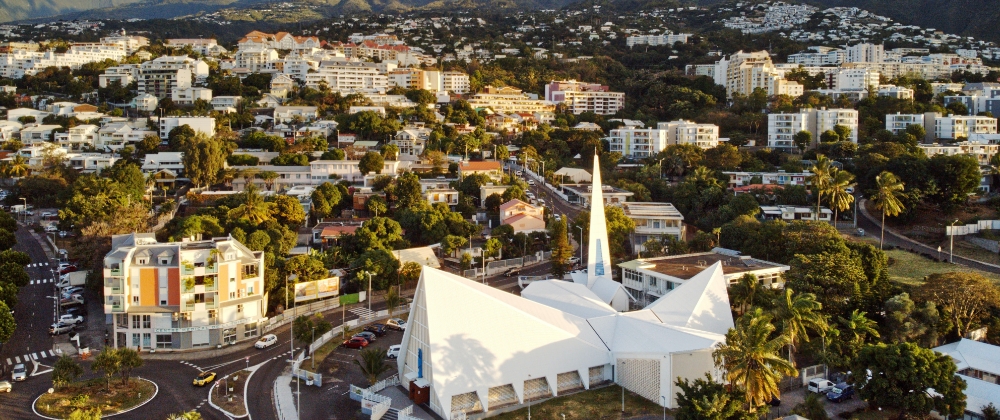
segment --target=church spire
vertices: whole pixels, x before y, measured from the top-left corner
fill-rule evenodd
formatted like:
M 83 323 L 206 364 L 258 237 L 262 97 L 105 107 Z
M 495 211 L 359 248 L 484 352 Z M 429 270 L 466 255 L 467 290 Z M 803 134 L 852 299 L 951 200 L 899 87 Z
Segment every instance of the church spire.
M 602 277 L 612 279 L 610 252 L 604 207 L 603 190 L 601 180 L 599 159 L 595 151 L 593 171 L 592 193 L 590 199 L 590 233 L 588 249 L 587 270 L 587 287 L 592 286 L 595 279 Z

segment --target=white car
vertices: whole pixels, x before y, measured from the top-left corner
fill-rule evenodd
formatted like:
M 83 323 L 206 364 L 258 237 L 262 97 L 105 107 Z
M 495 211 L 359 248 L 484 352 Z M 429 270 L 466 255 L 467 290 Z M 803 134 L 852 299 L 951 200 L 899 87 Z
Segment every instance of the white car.
M 400 355 L 401 349 L 401 345 L 393 345 L 388 348 L 387 352 L 386 357 L 392 359 L 396 359 Z
M 580 258 L 576 257 L 570 257 L 567 262 L 572 265 L 578 264 L 580 262 Z
M 84 322 L 84 318 L 78 315 L 76 316 L 70 314 L 67 314 L 60 316 L 58 322 L 69 325 L 73 325 L 80 324 Z
M 546 205 L 546 201 L 543 199 L 538 199 L 538 201 L 539 205 L 544 206 Z
M 24 381 L 27 377 L 26 368 L 24 364 L 16 364 L 13 369 L 12 374 L 12 381 Z
M 824 394 L 832 389 L 835 385 L 834 383 L 828 380 L 815 378 L 817 379 L 812 379 L 808 382 L 807 391 L 811 392 Z
M 255 348 L 262 349 L 269 347 L 273 345 L 277 344 L 277 339 L 276 335 L 272 334 L 267 334 L 259 339 L 254 345 Z
M 47 218 L 56 215 L 50 212 L 42 212 L 41 215 L 42 218 Z
M 526 192 L 525 196 L 529 199 L 535 199 L 535 195 L 531 192 Z
M 533 180 L 529 180 L 528 183 L 529 186 L 533 186 L 535 185 L 535 181 Z
M 58 228 L 55 224 L 52 224 L 48 225 L 44 228 L 45 232 L 58 232 L 59 229 Z

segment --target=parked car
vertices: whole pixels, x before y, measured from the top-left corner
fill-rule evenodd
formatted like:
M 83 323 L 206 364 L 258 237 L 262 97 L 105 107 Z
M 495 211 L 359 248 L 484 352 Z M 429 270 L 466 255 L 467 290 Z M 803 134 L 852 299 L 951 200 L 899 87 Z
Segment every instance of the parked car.
M 360 349 L 365 347 L 368 345 L 368 341 L 362 337 L 356 336 L 350 339 L 343 342 L 343 346 L 347 348 L 351 348 Z
M 277 339 L 276 335 L 272 334 L 267 334 L 259 339 L 254 345 L 255 348 L 262 349 L 269 347 L 277 343 Z
M 523 175 L 523 171 L 519 170 L 515 172 L 517 176 L 521 176 Z
M 848 384 L 843 382 L 838 384 L 829 390 L 826 394 L 827 399 L 833 402 L 841 402 L 853 398 L 855 393 L 853 385 Z
M 580 258 L 576 257 L 571 257 L 567 260 L 570 265 L 575 265 L 579 263 L 580 263 Z
M 61 266 L 60 270 L 59 271 L 60 274 L 66 274 L 68 273 L 77 271 L 77 267 L 75 265 L 69 264 L 64 267 Z
M 40 216 L 43 218 L 47 218 L 56 215 L 50 212 L 42 212 Z
M 51 325 L 49 329 L 49 335 L 59 335 L 64 334 L 70 332 L 74 329 L 74 325 L 65 324 L 60 322 Z
M 78 316 L 86 316 L 87 314 L 86 307 L 82 306 L 75 306 L 73 307 L 68 308 L 64 311 L 66 315 Z
M 401 345 L 394 345 L 389 347 L 387 351 L 386 357 L 392 359 L 397 359 L 401 351 Z
M 384 336 L 387 332 L 385 324 L 372 324 L 365 327 L 364 331 L 373 333 L 379 337 Z
M 60 238 L 66 238 L 68 235 L 69 237 L 69 232 L 65 231 L 60 231 L 59 230 L 58 235 Z
M 363 331 L 354 335 L 354 337 L 360 337 L 365 339 L 368 343 L 372 343 L 376 341 L 377 337 L 376 334 L 368 331 Z
M 217 375 L 215 372 L 201 372 L 193 381 L 193 386 L 204 386 L 214 381 Z
M 4 392 L 9 393 L 12 391 L 12 385 L 10 382 L 6 381 L 0 381 L 0 392 Z
M 518 276 L 520 272 L 520 268 L 518 267 L 513 267 L 505 271 L 503 275 L 506 277 Z
M 539 205 L 544 207 L 546 205 L 546 201 L 543 199 L 538 199 L 538 201 Z
M 865 236 L 865 230 L 862 228 L 858 228 L 856 231 L 856 235 L 859 236 Z
M 561 221 L 561 215 L 557 214 L 554 215 L 554 220 L 558 222 L 559 221 Z
M 528 199 L 534 199 L 536 198 L 534 194 L 531 192 L 526 192 L 525 195 Z
M 534 180 L 529 180 L 528 183 L 529 186 L 534 186 L 535 184 Z
M 24 364 L 15 364 L 12 373 L 12 381 L 24 381 L 27 377 L 26 368 Z
M 58 227 L 54 224 L 48 224 L 50 225 L 46 225 L 44 229 L 45 232 L 56 232 L 59 230 Z
M 406 321 L 398 318 L 393 318 L 386 321 L 386 328 L 400 331 L 404 331 L 406 328 Z
M 809 381 L 807 387 L 807 391 L 811 392 L 824 394 L 829 391 L 834 387 L 834 383 L 826 379 L 814 378 Z
M 84 318 L 82 316 L 76 315 L 76 316 L 67 314 L 60 316 L 58 322 L 65 324 L 70 325 L 82 324 L 84 322 Z
M 66 294 L 72 295 L 77 294 L 82 295 L 84 291 L 84 288 L 79 286 L 71 286 L 63 289 L 61 293 Z

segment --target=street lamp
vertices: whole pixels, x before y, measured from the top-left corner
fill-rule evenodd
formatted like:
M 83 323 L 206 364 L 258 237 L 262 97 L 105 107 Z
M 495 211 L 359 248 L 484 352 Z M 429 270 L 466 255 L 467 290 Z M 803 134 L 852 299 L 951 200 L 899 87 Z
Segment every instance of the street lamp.
M 958 218 L 951 223 L 952 230 L 951 232 L 950 239 L 949 262 L 952 263 L 954 262 L 953 259 L 954 256 L 953 251 L 954 235 L 955 237 L 954 225 L 959 222 Z
M 371 272 L 367 272 L 369 280 L 368 295 L 367 297 L 369 305 L 369 312 L 371 309 L 371 304 L 372 298 L 371 294 L 372 288 L 372 276 Z
M 22 197 L 19 199 L 22 200 L 23 204 L 22 211 L 21 211 L 23 218 L 23 223 L 27 224 L 27 211 L 26 198 Z
M 665 414 L 666 408 L 666 397 L 664 396 L 660 396 L 660 399 L 664 402 L 662 403 L 663 411 L 663 420 L 666 420 L 666 412 Z
M 285 293 L 285 312 L 288 308 L 288 286 L 289 282 L 292 282 L 297 280 L 298 275 L 293 273 L 286 276 Z M 289 321 L 290 327 L 290 362 L 294 360 L 294 324 L 292 320 Z
M 531 418 L 531 401 L 529 396 L 525 395 L 525 399 L 529 400 L 528 401 L 528 420 L 532 419 Z M 530 373 L 528 376 L 530 382 L 531 377 Z M 523 391 L 526 393 L 526 390 Z

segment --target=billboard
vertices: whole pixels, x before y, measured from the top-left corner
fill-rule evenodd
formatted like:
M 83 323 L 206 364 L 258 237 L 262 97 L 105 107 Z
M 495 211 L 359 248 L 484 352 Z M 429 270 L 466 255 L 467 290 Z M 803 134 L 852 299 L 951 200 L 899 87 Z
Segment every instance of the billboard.
M 299 302 L 333 297 L 339 295 L 339 287 L 340 281 L 339 277 L 332 277 L 324 279 L 307 282 L 303 282 L 295 284 L 294 301 Z

